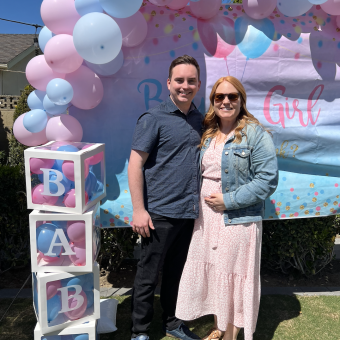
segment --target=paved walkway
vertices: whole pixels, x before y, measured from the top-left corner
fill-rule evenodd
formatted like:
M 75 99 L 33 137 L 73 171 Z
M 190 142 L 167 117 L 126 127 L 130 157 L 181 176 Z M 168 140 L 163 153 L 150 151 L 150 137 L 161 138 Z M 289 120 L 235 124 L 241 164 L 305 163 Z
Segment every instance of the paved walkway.
M 326 287 L 262 287 L 262 295 L 291 295 L 314 296 L 316 295 L 321 296 L 340 296 L 340 287 L 324 286 Z M 131 295 L 133 289 L 129 288 L 119 288 L 101 287 L 100 292 L 101 297 L 105 298 L 113 296 Z M 0 289 L 0 299 L 7 298 L 14 298 L 19 290 L 17 289 Z M 21 291 L 18 297 L 21 298 L 32 298 L 32 291 L 30 288 L 26 288 Z M 160 290 L 158 286 L 155 293 L 160 295 Z

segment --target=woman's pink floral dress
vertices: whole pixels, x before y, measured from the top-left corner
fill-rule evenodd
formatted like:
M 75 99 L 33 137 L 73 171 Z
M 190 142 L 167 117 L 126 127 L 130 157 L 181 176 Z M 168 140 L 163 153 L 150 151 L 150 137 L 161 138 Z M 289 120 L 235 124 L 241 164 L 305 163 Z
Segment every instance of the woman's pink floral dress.
M 176 316 L 183 320 L 193 320 L 205 315 L 212 314 L 217 315 L 218 329 L 225 331 L 229 322 L 238 327 L 244 327 L 245 340 L 252 340 L 255 329 L 258 315 L 260 299 L 260 264 L 262 233 L 262 222 L 250 223 L 239 225 L 224 225 L 223 212 L 215 212 L 205 203 L 204 198 L 212 193 L 221 193 L 221 160 L 224 143 L 217 145 L 214 139 L 204 155 L 202 162 L 202 171 L 203 179 L 200 204 L 200 216 L 196 221 L 186 264 L 181 279 L 177 303 Z

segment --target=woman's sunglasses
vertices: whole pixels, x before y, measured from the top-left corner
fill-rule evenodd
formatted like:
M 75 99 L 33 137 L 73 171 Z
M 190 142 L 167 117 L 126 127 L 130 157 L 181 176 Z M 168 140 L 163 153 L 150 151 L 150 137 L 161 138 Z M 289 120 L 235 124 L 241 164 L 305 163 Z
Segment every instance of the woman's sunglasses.
M 226 96 L 230 102 L 234 102 L 238 100 L 240 96 L 240 94 L 238 93 L 231 93 L 227 94 L 219 93 L 215 93 L 214 96 L 214 101 L 217 103 L 223 102 Z

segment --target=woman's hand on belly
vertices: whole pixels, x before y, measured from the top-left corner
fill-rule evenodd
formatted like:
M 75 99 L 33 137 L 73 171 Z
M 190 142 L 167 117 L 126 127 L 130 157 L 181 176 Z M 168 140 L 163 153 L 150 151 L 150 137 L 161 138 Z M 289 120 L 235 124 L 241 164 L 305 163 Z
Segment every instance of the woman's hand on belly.
M 222 211 L 226 210 L 223 199 L 223 194 L 221 193 L 214 193 L 210 194 L 210 197 L 205 197 L 205 202 L 212 210 L 217 211 Z

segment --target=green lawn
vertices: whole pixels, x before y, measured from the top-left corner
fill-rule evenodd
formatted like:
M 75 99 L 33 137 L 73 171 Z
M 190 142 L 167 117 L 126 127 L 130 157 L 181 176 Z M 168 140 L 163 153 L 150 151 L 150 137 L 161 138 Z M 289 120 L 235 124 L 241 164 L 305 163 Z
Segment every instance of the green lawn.
M 340 297 L 333 296 L 311 297 L 275 296 L 264 296 L 261 300 L 260 313 L 254 340 L 267 340 L 271 339 L 280 340 L 340 340 Z M 12 307 L 9 313 L 5 319 L 0 325 L 0 340 L 33 340 L 33 332 L 36 322 L 32 306 L 32 300 L 26 299 L 18 299 Z M 120 303 L 118 308 L 117 319 L 117 323 L 118 331 L 114 333 L 101 335 L 100 340 L 130 340 L 130 314 L 131 296 L 117 297 Z M 171 338 L 164 337 L 161 331 L 161 309 L 159 301 L 159 297 L 155 297 L 155 315 L 150 336 L 152 340 L 171 340 Z M 211 326 L 213 321 L 211 316 L 207 316 L 199 319 L 188 324 L 192 330 L 202 337 Z M 11 301 L 9 299 L 0 299 L 0 318 Z M 241 332 L 238 339 L 243 339 L 243 333 Z

